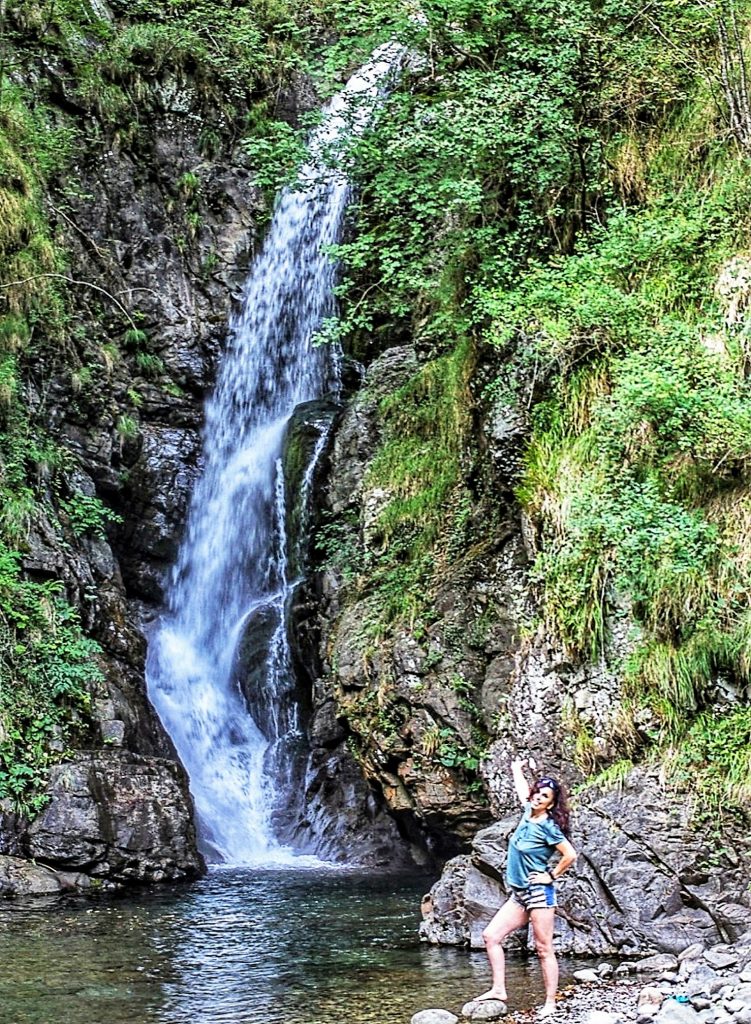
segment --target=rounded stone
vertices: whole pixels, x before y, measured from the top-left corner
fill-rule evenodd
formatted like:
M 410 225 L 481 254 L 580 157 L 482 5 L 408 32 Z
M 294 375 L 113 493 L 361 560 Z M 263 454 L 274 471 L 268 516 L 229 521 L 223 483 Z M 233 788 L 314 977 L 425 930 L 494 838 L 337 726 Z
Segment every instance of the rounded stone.
M 601 981 L 601 976 L 593 969 L 587 968 L 579 970 L 573 972 L 573 976 L 576 981 L 582 983 L 596 983 Z
M 410 1024 L 458 1024 L 459 1018 L 454 1014 L 448 1010 L 436 1008 L 430 1008 L 417 1012 L 412 1016 Z
M 492 1021 L 504 1016 L 508 1013 L 506 1003 L 500 1000 L 482 1000 L 477 1002 L 470 1015 L 470 1021 Z

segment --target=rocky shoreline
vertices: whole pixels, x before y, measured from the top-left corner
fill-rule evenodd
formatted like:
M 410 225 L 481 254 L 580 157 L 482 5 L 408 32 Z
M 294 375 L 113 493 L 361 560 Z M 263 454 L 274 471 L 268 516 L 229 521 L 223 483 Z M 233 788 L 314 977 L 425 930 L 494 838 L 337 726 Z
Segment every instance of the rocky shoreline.
M 687 947 L 677 955 L 660 953 L 632 962 L 622 962 L 616 967 L 609 963 L 574 972 L 575 983 L 561 989 L 553 1024 L 701 1024 L 751 1024 L 751 936 L 744 936 L 744 941 L 736 946 L 721 944 L 707 948 L 698 943 Z M 461 1017 L 445 1009 L 427 1009 L 414 1014 L 410 1024 L 457 1024 L 461 1021 L 492 1021 L 501 1019 L 518 1024 L 527 1024 L 538 1019 L 536 1008 L 508 1014 L 504 1003 L 495 1000 L 483 1001 L 473 1000 L 463 1007 Z

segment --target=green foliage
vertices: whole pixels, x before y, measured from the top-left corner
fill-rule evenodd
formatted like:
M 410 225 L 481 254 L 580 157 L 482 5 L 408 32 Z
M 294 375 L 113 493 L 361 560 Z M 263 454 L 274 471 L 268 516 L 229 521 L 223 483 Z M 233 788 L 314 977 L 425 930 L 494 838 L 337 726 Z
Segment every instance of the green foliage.
M 165 371 L 165 366 L 163 360 L 158 356 L 145 352 L 137 352 L 135 359 L 135 363 L 139 370 L 146 378 L 151 379 L 160 377 Z
M 455 2 L 421 5 L 424 21 L 401 30 L 416 58 L 414 76 L 385 103 L 373 130 L 355 142 L 344 158 L 360 186 L 356 236 L 335 249 L 346 270 L 342 288 L 344 334 L 364 335 L 406 328 L 414 317 L 419 336 L 439 346 L 447 323 L 483 324 L 488 312 L 485 299 L 516 282 L 530 261 L 570 248 L 577 234 L 595 226 L 613 189 L 607 179 L 607 145 L 622 124 L 647 123 L 660 111 L 674 110 L 696 78 L 688 63 L 664 47 L 666 32 L 692 51 L 706 45 L 712 22 L 711 14 L 696 15 L 681 5 L 653 4 L 647 15 L 640 4 L 523 3 L 517 0 L 501 5 Z
M 468 422 L 467 382 L 473 363 L 473 352 L 468 342 L 459 342 L 453 352 L 426 364 L 409 382 L 381 401 L 380 414 L 384 427 L 384 440 L 368 470 L 366 484 L 387 497 L 371 529 L 367 587 L 376 593 L 379 612 L 376 620 L 368 625 L 378 635 L 392 620 L 412 621 L 428 606 L 431 582 L 442 567 L 435 557 L 446 557 L 448 552 L 439 553 L 437 541 L 452 524 L 452 508 L 461 519 L 465 489 L 461 473 L 460 456 Z
M 623 759 L 613 763 L 606 768 L 593 775 L 582 788 L 596 787 L 606 792 L 612 789 L 620 788 L 628 777 L 634 766 L 633 762 L 628 759 Z
M 69 301 L 58 282 L 66 264 L 48 223 L 44 206 L 47 178 L 62 171 L 73 154 L 78 133 L 58 120 L 49 106 L 37 101 L 21 86 L 4 78 L 5 68 L 0 69 L 0 799 L 9 799 L 17 809 L 30 815 L 42 805 L 47 767 L 87 737 L 91 696 L 102 677 L 95 660 L 100 648 L 84 636 L 76 611 L 64 601 L 61 581 L 32 582 L 22 572 L 22 556 L 33 530 L 41 521 L 59 530 L 59 543 L 63 544 L 62 523 L 70 525 L 67 541 L 80 534 L 101 534 L 105 521 L 115 518 L 97 498 L 79 495 L 60 500 L 66 488 L 62 471 L 71 468 L 71 459 L 48 433 L 44 403 L 26 401 L 29 365 L 43 366 L 47 375 L 61 370 L 61 356 L 70 357 L 72 328 Z M 13 6 L 14 16 L 33 18 L 34 4 Z M 86 367 L 71 368 L 71 379 L 84 379 Z M 33 394 L 43 393 L 49 383 L 36 379 Z M 113 355 L 102 347 L 100 355 L 106 366 Z M 49 17 L 65 8 L 63 3 L 48 11 Z M 31 35 L 41 26 L 33 21 Z
M 70 499 L 61 502 L 61 507 L 67 517 L 74 534 L 78 536 L 89 535 L 98 538 L 104 537 L 107 524 L 112 523 L 122 522 L 122 517 L 112 511 L 97 497 L 84 494 L 79 492 L 74 494 Z
M 102 677 L 94 659 L 99 651 L 98 645 L 84 637 L 76 614 L 60 596 L 61 584 L 56 581 L 40 584 L 24 579 L 20 567 L 20 556 L 0 542 L 0 799 L 9 798 L 17 809 L 30 814 L 43 804 L 43 790 L 47 767 L 64 753 L 69 743 L 86 732 L 92 693 Z
M 322 515 L 322 523 L 317 529 L 314 545 L 319 555 L 321 569 L 335 573 L 346 584 L 352 584 L 364 569 L 364 555 L 360 542 L 357 517 L 350 511 L 337 518 L 329 514 Z
M 243 139 L 242 146 L 254 170 L 254 179 L 271 199 L 281 187 L 293 180 L 294 174 L 305 155 L 305 143 L 300 131 L 285 122 L 270 120 L 264 104 L 264 110 L 256 113 L 249 126 L 251 132 Z
M 146 332 L 140 328 L 136 327 L 131 327 L 124 332 L 123 341 L 127 348 L 139 351 L 143 350 L 148 345 L 148 336 Z
M 137 419 L 127 414 L 123 414 L 118 417 L 115 426 L 115 430 L 122 442 L 133 439 L 138 435 L 139 426 Z
M 572 253 L 534 268 L 514 291 L 490 291 L 482 298 L 490 320 L 488 338 L 514 355 L 521 384 L 531 373 L 547 381 L 544 399 L 533 408 L 531 436 L 517 493 L 526 512 L 538 524 L 536 574 L 547 627 L 573 656 L 597 657 L 606 650 L 609 627 L 625 614 L 639 626 L 625 670 L 632 699 L 649 704 L 661 725 L 651 738 L 659 743 L 679 741 L 702 723 L 720 673 L 743 684 L 749 678 L 748 615 L 751 575 L 739 552 L 748 541 L 747 518 L 730 514 L 748 491 L 751 448 L 751 393 L 745 367 L 745 320 L 729 321 L 715 291 L 719 271 L 747 239 L 748 170 L 744 158 L 732 155 L 723 175 L 704 180 L 698 173 L 684 188 L 675 185 L 640 210 L 616 212 Z M 721 768 L 714 760 L 699 781 L 711 789 Z M 587 762 L 586 737 L 581 737 L 580 760 Z
M 717 819 L 737 807 L 748 807 L 751 797 L 751 709 L 739 706 L 725 714 L 709 711 L 699 714 L 685 731 L 679 743 L 670 750 L 666 763 L 669 780 L 687 794 L 700 795 L 700 804 L 694 808 L 696 816 L 716 828 Z

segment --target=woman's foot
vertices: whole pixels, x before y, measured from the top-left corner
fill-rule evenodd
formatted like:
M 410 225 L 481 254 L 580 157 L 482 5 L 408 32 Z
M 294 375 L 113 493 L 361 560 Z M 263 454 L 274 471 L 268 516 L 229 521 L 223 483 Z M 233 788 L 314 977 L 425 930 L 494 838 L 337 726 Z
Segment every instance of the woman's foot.
M 490 990 L 476 997 L 471 1001 L 476 1002 L 480 1002 L 494 1000 L 505 1002 L 507 1001 L 507 996 L 506 992 L 491 988 Z
M 556 1012 L 556 1006 L 555 1002 L 546 1001 L 544 1005 L 540 1009 L 537 1014 L 537 1020 L 544 1020 L 552 1018 Z

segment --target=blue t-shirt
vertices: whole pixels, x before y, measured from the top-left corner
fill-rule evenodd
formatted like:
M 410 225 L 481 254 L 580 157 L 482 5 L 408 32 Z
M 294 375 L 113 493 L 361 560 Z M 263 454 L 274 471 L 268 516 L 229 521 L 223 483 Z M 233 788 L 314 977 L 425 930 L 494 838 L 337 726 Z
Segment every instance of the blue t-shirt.
M 541 821 L 536 821 L 531 818 L 532 808 L 531 803 L 526 803 L 523 817 L 509 841 L 506 869 L 506 880 L 509 886 L 517 888 L 526 888 L 529 884 L 529 873 L 534 872 L 543 872 L 548 870 L 548 863 L 557 846 L 567 838 L 550 816 Z

